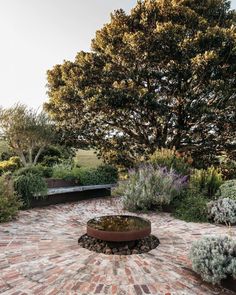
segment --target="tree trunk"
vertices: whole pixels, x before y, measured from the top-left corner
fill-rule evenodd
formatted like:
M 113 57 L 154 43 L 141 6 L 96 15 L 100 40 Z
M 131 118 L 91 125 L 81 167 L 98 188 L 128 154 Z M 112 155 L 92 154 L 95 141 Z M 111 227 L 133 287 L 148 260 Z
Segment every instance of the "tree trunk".
M 23 152 L 22 151 L 18 151 L 17 153 L 19 156 L 24 167 L 28 166 L 27 165 L 27 162 Z
M 32 165 L 33 164 L 32 153 L 32 148 L 29 148 L 28 153 L 29 151 L 29 165 Z
M 45 147 L 40 147 L 40 148 L 37 153 L 34 159 L 33 164 L 36 165 L 39 157 L 41 154 L 44 148 Z

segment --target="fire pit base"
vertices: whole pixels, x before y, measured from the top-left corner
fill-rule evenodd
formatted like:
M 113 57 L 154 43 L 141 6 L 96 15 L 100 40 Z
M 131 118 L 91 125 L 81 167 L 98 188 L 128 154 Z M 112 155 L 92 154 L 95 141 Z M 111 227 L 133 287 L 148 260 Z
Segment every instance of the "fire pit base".
M 140 254 L 148 252 L 153 249 L 157 247 L 160 243 L 158 238 L 153 235 L 148 235 L 150 236 L 138 240 L 126 242 L 109 242 L 101 240 L 91 237 L 86 234 L 80 237 L 78 241 L 79 245 L 82 247 L 95 252 L 102 253 L 109 255 L 123 255 Z

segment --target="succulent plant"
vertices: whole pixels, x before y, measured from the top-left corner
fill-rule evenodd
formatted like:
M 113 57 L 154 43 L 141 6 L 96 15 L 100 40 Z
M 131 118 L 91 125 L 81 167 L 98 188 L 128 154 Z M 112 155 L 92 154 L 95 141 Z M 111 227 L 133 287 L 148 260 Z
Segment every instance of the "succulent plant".
M 220 284 L 221 280 L 231 277 L 236 278 L 236 240 L 231 238 L 227 236 L 221 236 L 215 237 L 205 237 L 193 243 L 190 252 L 190 258 L 192 265 L 193 270 L 201 276 L 203 280 L 215 284 Z

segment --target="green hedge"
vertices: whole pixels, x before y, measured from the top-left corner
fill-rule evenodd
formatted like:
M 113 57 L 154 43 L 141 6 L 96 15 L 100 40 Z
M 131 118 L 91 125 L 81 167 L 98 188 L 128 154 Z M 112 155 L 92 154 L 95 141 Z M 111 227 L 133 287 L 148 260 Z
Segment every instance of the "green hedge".
M 94 185 L 103 184 L 116 183 L 118 179 L 118 173 L 116 168 L 112 166 L 108 165 L 101 165 L 96 168 L 86 168 L 88 167 L 75 168 L 71 169 L 69 166 L 61 165 L 56 165 L 55 167 L 54 165 L 52 177 L 54 178 L 66 180 L 72 180 L 76 181 L 81 185 Z

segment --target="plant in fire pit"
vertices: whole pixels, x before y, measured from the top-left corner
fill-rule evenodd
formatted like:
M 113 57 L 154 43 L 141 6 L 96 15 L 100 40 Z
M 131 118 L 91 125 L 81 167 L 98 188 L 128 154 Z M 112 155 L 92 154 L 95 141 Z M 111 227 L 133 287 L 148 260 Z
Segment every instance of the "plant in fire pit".
M 129 180 L 125 189 L 123 203 L 124 201 L 124 207 L 130 211 L 134 211 L 141 210 L 145 211 L 150 210 L 156 210 L 154 209 L 162 210 L 164 206 L 169 205 L 173 198 L 179 194 L 186 185 L 186 177 L 181 176 L 175 173 L 174 170 L 167 170 L 166 168 L 156 167 L 149 165 L 145 165 L 136 170 L 130 171 L 129 176 Z

